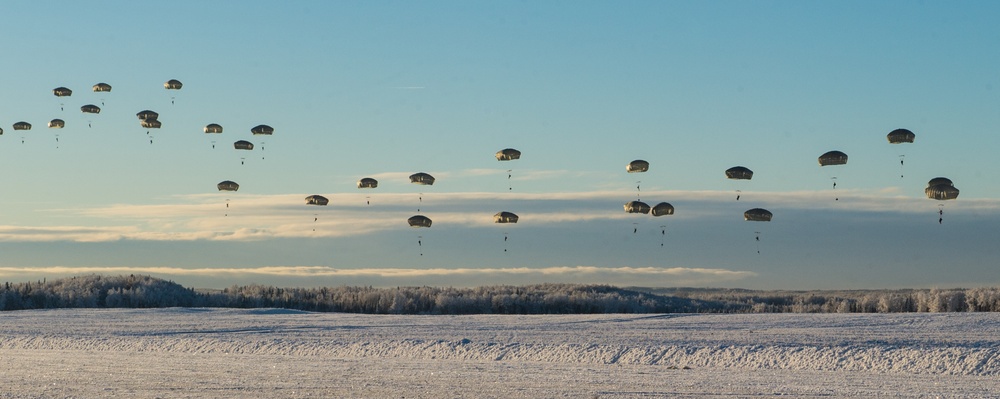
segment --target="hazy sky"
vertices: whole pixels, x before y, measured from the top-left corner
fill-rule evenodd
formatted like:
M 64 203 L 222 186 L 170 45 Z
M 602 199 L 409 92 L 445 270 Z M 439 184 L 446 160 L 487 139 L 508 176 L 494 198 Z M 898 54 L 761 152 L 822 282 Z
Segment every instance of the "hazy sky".
M 995 153 L 1000 146 L 1000 4 L 993 2 L 842 1 L 838 2 L 759 1 L 331 2 L 65 2 L 4 1 L 0 99 L 0 280 L 17 281 L 92 273 L 145 273 L 201 288 L 253 283 L 281 285 L 469 285 L 583 282 L 654 286 L 714 286 L 786 289 L 979 286 L 1000 284 L 1000 180 Z M 923 196 L 928 179 L 950 177 L 962 195 L 946 204 Z M 626 215 L 624 202 L 673 203 L 675 216 Z M 159 112 L 163 127 L 148 134 L 134 114 L 147 108 Z M 816 157 L 832 149 L 848 153 L 848 165 L 820 167 Z M 884 136 L 897 127 L 916 132 L 914 144 L 890 145 Z M 772 222 L 744 222 L 743 211 L 759 206 L 774 212 Z M 723 171 L 739 164 L 756 172 L 750 181 L 727 180 Z M 493 153 L 509 146 L 523 152 L 521 160 L 498 163 Z M 407 175 L 424 171 L 438 178 L 433 186 L 410 185 Z M 430 229 L 409 229 L 406 218 L 419 213 L 435 221 Z M 491 223 L 499 210 L 521 215 L 516 226 Z M 624 167 L 635 158 L 650 161 L 647 173 L 627 174 Z M 358 190 L 355 182 L 366 175 L 380 180 L 377 190 Z M 226 179 L 240 183 L 238 193 L 219 193 L 215 185 Z M 252 136 L 249 129 L 261 123 L 275 127 L 274 136 Z M 327 207 L 305 206 L 305 195 L 329 196 Z M 243 139 L 256 143 L 253 152 L 235 151 L 231 143 Z M 201 131 L 209 122 L 223 125 L 224 133 L 212 136 Z M 55 97 L 51 90 L 62 85 L 74 90 L 71 97 Z M 179 92 L 162 88 L 168 78 L 185 83 Z M 90 91 L 98 81 L 113 85 L 110 94 Z M 98 116 L 80 113 L 83 104 L 102 106 Z M 53 117 L 67 121 L 64 130 L 46 128 Z M 13 131 L 18 120 L 33 124 L 31 131 Z

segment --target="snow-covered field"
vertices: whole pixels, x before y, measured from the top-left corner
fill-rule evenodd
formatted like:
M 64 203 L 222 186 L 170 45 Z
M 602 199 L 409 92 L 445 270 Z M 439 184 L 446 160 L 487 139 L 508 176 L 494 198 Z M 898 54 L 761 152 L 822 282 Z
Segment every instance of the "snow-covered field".
M 553 398 L 749 397 L 785 395 L 793 397 L 1000 397 L 1000 314 L 966 313 L 934 314 L 763 314 L 732 315 L 672 314 L 655 315 L 401 316 L 312 313 L 274 309 L 252 310 L 175 308 L 144 310 L 59 310 L 0 312 L 0 398 L 103 397 L 174 398 L 224 397 L 247 398 Z

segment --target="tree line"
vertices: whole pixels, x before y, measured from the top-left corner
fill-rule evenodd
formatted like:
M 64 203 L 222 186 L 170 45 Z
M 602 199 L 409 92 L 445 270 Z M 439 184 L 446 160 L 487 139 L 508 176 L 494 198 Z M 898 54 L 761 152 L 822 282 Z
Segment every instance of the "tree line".
M 606 285 L 562 284 L 541 284 L 522 286 L 495 285 L 471 288 L 435 287 L 428 286 L 384 288 L 349 286 L 305 288 L 284 288 L 262 285 L 233 286 L 220 290 L 197 290 L 169 281 L 145 275 L 85 275 L 61 279 L 8 283 L 0 285 L 0 310 L 68 308 L 146 308 L 179 307 L 280 308 L 309 311 L 381 314 L 571 314 L 594 313 L 767 313 L 786 312 L 835 313 L 1000 311 L 1000 288 L 821 291 L 769 291 L 705 288 L 623 288 Z

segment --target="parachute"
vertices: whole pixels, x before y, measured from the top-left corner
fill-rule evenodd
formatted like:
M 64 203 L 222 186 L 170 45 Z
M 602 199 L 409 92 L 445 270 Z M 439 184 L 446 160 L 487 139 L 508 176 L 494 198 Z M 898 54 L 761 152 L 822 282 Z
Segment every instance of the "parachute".
M 153 142 L 153 138 L 150 134 L 150 129 L 158 129 L 162 126 L 161 122 L 154 118 L 148 118 L 140 120 L 140 125 L 145 128 L 147 128 L 147 135 L 150 135 L 150 144 L 154 143 Z
M 509 224 L 513 223 L 515 224 L 518 222 L 519 216 L 511 212 L 502 211 L 495 214 L 493 218 L 495 223 L 500 224 Z M 508 233 L 504 231 L 504 239 L 505 245 L 504 252 L 507 252 L 506 244 L 508 241 Z
M 218 124 L 213 123 L 206 125 L 203 129 L 204 133 L 209 134 L 221 134 L 223 131 L 223 127 Z M 215 149 L 215 142 L 216 141 L 212 140 L 212 148 Z
M 65 122 L 61 119 L 53 119 L 48 123 L 48 127 L 50 128 L 61 129 L 65 127 Z M 56 148 L 58 148 L 59 136 L 57 133 L 55 136 L 55 140 L 57 144 Z
M 237 150 L 253 150 L 254 146 L 251 142 L 243 140 L 239 140 L 239 141 L 234 142 L 234 148 Z
M 830 151 L 825 153 L 818 158 L 819 165 L 821 166 L 842 165 L 846 164 L 848 160 L 848 156 L 844 153 L 840 151 Z
M 629 173 L 636 173 L 647 172 L 649 168 L 649 162 L 642 160 L 634 160 L 627 165 L 626 170 Z
M 27 122 L 22 121 L 13 124 L 13 128 L 15 131 L 22 130 L 31 130 L 32 125 L 31 124 Z M 24 139 L 22 135 L 22 144 L 24 143 Z
M 357 181 L 357 187 L 360 189 L 367 189 L 365 188 L 372 189 L 377 188 L 378 182 L 375 178 L 366 177 Z M 366 198 L 366 204 L 370 206 L 370 199 Z
M 901 128 L 900 129 L 896 129 L 887 134 L 887 141 L 891 144 L 914 143 L 915 135 L 911 130 Z M 905 154 L 899 155 L 900 163 L 900 177 L 904 178 L 903 170 Z
M 88 105 L 81 106 L 81 111 L 84 113 L 94 114 L 98 114 L 101 112 L 101 108 L 97 106 L 92 104 L 88 104 Z
M 753 171 L 748 168 L 741 166 L 736 166 L 726 170 L 725 172 L 727 179 L 744 180 L 751 180 L 753 175 Z
M 175 79 L 171 79 L 164 83 L 164 88 L 168 90 L 180 90 L 183 86 L 183 85 L 180 81 Z M 171 99 L 171 104 L 174 104 L 175 98 L 172 94 Z
M 624 211 L 627 213 L 646 214 L 650 213 L 651 209 L 649 205 L 643 202 L 639 201 L 630 201 L 624 205 Z M 638 223 L 633 223 L 634 227 L 633 230 L 633 234 L 636 234 L 638 229 L 637 227 Z
M 673 215 L 675 210 L 674 206 L 666 202 L 661 202 L 651 208 L 650 212 L 652 216 L 656 217 Z M 665 231 L 666 225 L 661 225 L 661 247 L 665 246 L 664 245 Z
M 911 131 L 907 129 L 899 128 L 901 129 L 896 129 L 887 134 L 887 139 L 890 144 L 913 143 L 915 138 L 915 134 Z
M 217 184 L 218 191 L 229 191 L 233 192 L 238 191 L 239 187 L 238 183 L 231 181 L 227 180 L 221 182 Z M 226 203 L 226 208 L 229 208 L 229 201 L 227 198 Z M 228 216 L 227 212 L 224 216 Z
M 425 185 L 433 185 L 435 181 L 435 178 L 429 174 L 423 172 L 419 172 L 409 176 L 410 182 L 414 184 Z
M 325 197 L 321 195 L 310 195 L 305 198 L 305 203 L 308 205 L 314 205 L 325 206 L 328 204 L 329 200 Z
M 140 120 L 140 125 L 145 128 L 150 129 L 159 128 L 162 126 L 161 122 L 156 119 L 145 119 L 141 121 Z
M 650 213 L 651 209 L 649 205 L 644 202 L 638 201 L 630 201 L 624 205 L 624 211 L 627 213 L 637 213 L 646 214 Z
M 265 125 L 260 125 L 256 126 L 251 129 L 251 133 L 254 135 L 272 135 L 274 131 L 274 130 L 271 126 Z
M 725 174 L 728 179 L 735 180 L 751 180 L 753 175 L 753 171 L 748 168 L 741 166 L 737 166 L 729 168 L 725 172 Z M 739 200 L 741 196 L 741 189 L 736 189 L 737 195 L 736 200 Z
M 431 219 L 425 216 L 421 215 L 416 215 L 407 219 L 408 225 L 413 228 L 430 228 L 432 224 Z M 417 236 L 418 247 L 420 247 L 420 256 L 423 256 L 422 249 L 422 236 Z
M 495 213 L 494 218 L 494 223 L 517 223 L 519 218 L 517 214 L 505 211 Z
M 422 172 L 418 172 L 409 176 L 410 182 L 414 184 L 423 185 L 433 185 L 435 181 L 434 177 L 427 173 Z M 422 192 L 418 198 L 418 202 L 422 203 Z M 417 210 L 419 211 L 419 207 Z
M 53 90 L 53 94 L 57 97 L 64 97 L 71 96 L 72 92 L 73 91 L 65 87 L 58 87 L 54 89 Z M 64 104 L 60 103 L 60 110 L 64 110 Z
M 411 216 L 407 221 L 410 227 L 419 228 L 424 227 L 429 228 L 432 224 L 432 220 L 426 216 L 420 215 Z
M 929 199 L 942 200 L 955 200 L 959 195 L 959 190 L 953 186 L 942 184 L 929 186 L 925 189 L 925 193 Z
M 171 79 L 164 83 L 164 88 L 168 90 L 179 90 L 183 87 L 183 83 L 178 80 L 175 79 Z
M 495 156 L 498 161 L 505 161 L 516 160 L 520 158 L 521 152 L 515 149 L 509 148 L 498 151 Z
M 92 91 L 95 92 L 109 92 L 112 90 L 112 86 L 106 83 L 98 83 L 92 86 Z
M 754 209 L 747 210 L 744 214 L 744 221 L 766 222 L 770 222 L 773 216 L 771 212 L 765 209 L 759 208 L 752 208 Z M 755 231 L 755 240 L 757 244 L 757 253 L 760 254 L 759 246 L 760 238 L 760 231 Z
M 305 198 L 306 205 L 326 206 L 330 202 L 327 198 L 321 195 L 310 195 Z M 314 215 L 314 222 L 318 222 L 318 216 Z M 315 231 L 315 228 L 312 229 Z
M 673 215 L 675 210 L 673 206 L 666 202 L 661 202 L 650 209 L 650 213 L 654 216 L 658 217 L 668 215 Z
M 825 153 L 818 158 L 818 161 L 821 167 L 826 166 L 843 165 L 847 164 L 848 158 L 847 154 L 840 151 L 830 151 Z M 836 181 L 836 176 L 831 176 L 831 180 L 833 180 L 833 189 L 836 189 L 837 184 Z M 839 196 L 834 199 L 839 201 Z
M 58 87 L 54 89 L 53 90 L 53 94 L 57 97 L 62 97 L 71 96 L 73 91 L 65 87 Z
M 218 124 L 213 123 L 206 125 L 203 130 L 205 134 L 219 134 L 223 133 L 223 127 Z
M 149 110 L 145 110 L 138 112 L 136 115 L 140 121 L 150 119 L 158 119 L 159 114 L 156 112 Z
M 767 222 L 771 221 L 773 214 L 769 211 L 765 209 L 759 208 L 755 208 L 748 210 L 744 213 L 744 217 L 745 221 L 754 221 Z
M 507 148 L 496 152 L 495 156 L 498 161 L 507 161 L 516 160 L 520 158 L 521 152 L 515 149 L 511 148 Z M 508 170 L 508 190 L 512 190 L 512 186 L 510 184 L 510 180 L 512 176 L 511 171 L 512 170 Z
M 937 177 L 929 181 L 928 185 L 925 189 L 925 194 L 927 198 L 942 201 L 958 199 L 959 194 L 959 190 L 954 187 L 953 183 L 950 179 L 942 177 Z M 939 204 L 939 224 L 943 224 L 943 213 L 944 203 Z
M 219 191 L 238 191 L 240 185 L 232 181 L 227 180 L 222 182 L 218 183 L 217 187 Z

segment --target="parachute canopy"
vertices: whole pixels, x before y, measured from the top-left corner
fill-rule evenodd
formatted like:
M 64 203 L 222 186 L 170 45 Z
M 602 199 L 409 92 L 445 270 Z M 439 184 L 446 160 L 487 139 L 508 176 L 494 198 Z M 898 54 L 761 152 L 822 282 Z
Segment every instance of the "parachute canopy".
M 101 110 L 98 106 L 91 104 L 86 104 L 88 105 L 81 106 L 81 111 L 84 113 L 89 113 L 98 114 L 102 111 Z
M 741 166 L 736 166 L 726 170 L 725 174 L 728 179 L 747 180 L 751 180 L 753 175 L 753 171 L 748 168 Z
M 357 186 L 360 190 L 360 188 L 376 188 L 378 184 L 378 182 L 375 178 L 366 177 L 361 179 L 357 182 Z
M 274 130 L 271 126 L 265 125 L 260 125 L 256 126 L 251 129 L 251 133 L 254 135 L 272 135 L 274 131 Z
M 674 215 L 674 206 L 666 202 L 662 202 L 652 207 L 650 212 L 654 216 Z
M 848 155 L 840 151 L 829 151 L 820 156 L 818 159 L 820 166 L 841 165 L 846 164 L 848 160 Z
M 161 126 L 161 122 L 156 119 L 143 119 L 140 123 L 142 127 L 147 128 L 160 128 Z
M 145 110 L 141 111 L 136 114 L 139 120 L 154 119 L 158 119 L 158 113 L 150 110 Z
M 959 195 L 959 190 L 952 185 L 942 184 L 935 185 L 925 188 L 925 194 L 929 199 L 942 200 L 955 200 Z
M 219 191 L 238 191 L 240 185 L 232 181 L 226 180 L 226 181 L 219 182 L 217 186 Z
M 61 119 L 53 119 L 48 123 L 48 127 L 51 128 L 64 128 L 65 126 L 65 122 Z
M 630 213 L 637 213 L 648 214 L 651 209 L 649 205 L 643 202 L 639 201 L 630 201 L 624 205 L 625 212 Z
M 518 223 L 519 216 L 511 212 L 503 211 L 494 215 L 494 223 Z
M 218 124 L 212 123 L 207 125 L 203 128 L 205 134 L 212 133 L 222 133 L 223 131 L 223 127 Z
M 907 129 L 899 128 L 901 129 L 896 129 L 887 134 L 887 138 L 888 142 L 892 144 L 909 143 L 913 143 L 915 138 L 915 134 L 911 131 Z
M 767 222 L 771 221 L 772 217 L 772 213 L 766 209 L 758 208 L 755 208 L 748 210 L 744 213 L 744 217 L 745 221 L 760 221 Z
M 495 156 L 498 161 L 505 161 L 516 160 L 520 158 L 521 152 L 515 149 L 509 148 L 496 152 Z
M 414 227 L 416 228 L 423 227 L 427 227 L 427 228 L 431 227 L 432 222 L 430 218 L 422 215 L 417 215 L 410 217 L 407 221 L 410 227 Z
M 16 130 L 31 130 L 32 125 L 31 124 L 27 122 L 21 121 L 22 122 L 17 122 L 13 124 L 13 129 Z
M 112 90 L 112 86 L 106 83 L 98 83 L 92 86 L 93 93 L 94 92 L 109 92 Z
M 311 195 L 307 197 L 306 196 L 305 201 L 307 205 L 318 205 L 323 206 L 327 205 L 329 201 L 326 197 L 319 195 Z
M 435 178 L 429 174 L 423 172 L 419 172 L 411 175 L 409 177 L 411 183 L 423 185 L 433 185 L 435 181 Z
M 54 89 L 53 90 L 53 94 L 58 97 L 71 96 L 72 92 L 73 91 L 65 87 L 58 87 Z
M 238 150 L 253 150 L 254 146 L 251 142 L 243 140 L 239 140 L 239 141 L 234 142 L 234 148 Z
M 942 185 L 953 186 L 953 182 L 949 179 L 944 177 L 938 177 L 931 179 L 928 183 L 928 187 L 939 185 Z
M 164 88 L 170 90 L 177 90 L 181 89 L 184 85 L 180 81 L 175 79 L 171 79 L 164 83 Z
M 649 167 L 649 162 L 642 160 L 634 160 L 627 165 L 626 169 L 628 173 L 635 173 L 644 172 L 648 171 Z

